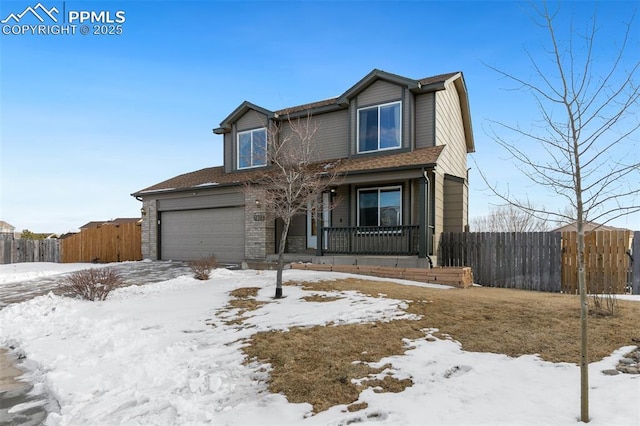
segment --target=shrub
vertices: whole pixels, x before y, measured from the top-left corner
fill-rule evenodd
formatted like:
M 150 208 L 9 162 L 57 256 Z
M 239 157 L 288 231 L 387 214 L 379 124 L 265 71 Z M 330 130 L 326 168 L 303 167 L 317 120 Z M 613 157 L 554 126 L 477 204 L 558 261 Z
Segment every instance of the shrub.
M 64 293 L 87 300 L 96 301 L 100 301 L 105 300 L 110 292 L 114 289 L 122 285 L 123 281 L 120 275 L 110 268 L 94 268 L 85 270 L 77 271 L 68 276 L 63 279 L 63 283 L 61 287 Z
M 194 278 L 201 280 L 208 280 L 210 276 L 211 270 L 218 268 L 217 267 L 217 262 L 215 256 L 208 257 L 192 261 L 191 260 L 188 264 L 194 274 Z
M 592 315 L 599 316 L 612 316 L 616 314 L 618 304 L 616 294 L 611 292 L 607 292 L 602 294 L 596 293 L 592 294 L 592 300 L 593 308 L 589 311 Z

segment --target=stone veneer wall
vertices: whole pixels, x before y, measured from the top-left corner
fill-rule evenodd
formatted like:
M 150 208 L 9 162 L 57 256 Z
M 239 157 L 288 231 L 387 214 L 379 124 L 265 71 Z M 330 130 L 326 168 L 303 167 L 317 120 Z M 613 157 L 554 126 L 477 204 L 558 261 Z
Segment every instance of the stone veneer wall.
M 275 240 L 274 236 L 275 228 L 275 221 L 271 219 L 267 216 L 263 207 L 259 207 L 256 203 L 256 197 L 251 195 L 246 195 L 245 200 L 245 258 L 248 260 L 264 260 L 267 255 L 275 253 Z
M 158 215 L 157 208 L 157 202 L 155 199 L 149 200 L 143 202 L 143 207 L 146 213 L 142 218 L 141 233 L 142 253 L 143 259 L 158 260 L 157 240 L 158 242 L 157 228 Z

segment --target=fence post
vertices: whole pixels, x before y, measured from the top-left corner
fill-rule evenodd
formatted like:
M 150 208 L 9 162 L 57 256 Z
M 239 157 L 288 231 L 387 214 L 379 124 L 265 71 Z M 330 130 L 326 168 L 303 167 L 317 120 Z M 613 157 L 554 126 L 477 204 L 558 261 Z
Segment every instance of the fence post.
M 633 259 L 632 272 L 632 294 L 636 295 L 640 295 L 640 231 L 636 231 L 634 234 L 632 252 Z

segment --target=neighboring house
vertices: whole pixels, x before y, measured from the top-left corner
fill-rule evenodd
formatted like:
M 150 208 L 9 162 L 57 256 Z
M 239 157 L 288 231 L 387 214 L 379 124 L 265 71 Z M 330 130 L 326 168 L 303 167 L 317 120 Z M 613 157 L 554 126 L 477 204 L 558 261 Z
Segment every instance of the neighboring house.
M 615 227 L 607 225 L 600 224 L 595 222 L 583 222 L 583 228 L 585 232 L 598 231 L 626 231 L 627 229 Z M 578 223 L 574 222 L 551 230 L 551 232 L 577 232 L 577 224 Z
M 14 237 L 15 227 L 4 221 L 0 221 L 0 239 L 13 239 Z
M 189 260 L 214 255 L 222 262 L 262 260 L 275 253 L 281 228 L 279 221 L 269 220 L 258 200 L 248 198 L 239 189 L 256 175 L 256 170 L 267 167 L 264 155 L 268 123 L 278 122 L 286 134 L 289 119 L 310 116 L 319 126 L 315 141 L 322 149 L 318 161 L 337 167 L 341 177 L 338 185 L 321 196 L 324 207 L 339 199 L 334 209 L 308 213 L 293 220 L 287 241 L 287 252 L 323 256 L 401 256 L 416 259 L 416 264 L 427 265 L 426 257 L 434 255 L 442 231 L 464 231 L 468 221 L 468 191 L 467 154 L 475 151 L 466 85 L 461 71 L 417 80 L 374 70 L 337 98 L 274 111 L 243 101 L 213 132 L 223 136 L 224 165 L 180 175 L 131 194 L 143 203 L 142 247 L 144 259 Z
M 94 228 L 98 228 L 104 225 L 118 225 L 126 223 L 136 223 L 141 221 L 141 218 L 116 218 L 116 219 L 105 221 L 92 221 L 87 223 L 83 225 L 78 229 L 83 230 Z
M 77 235 L 77 233 L 73 232 L 68 232 L 63 234 L 58 237 L 59 240 L 63 240 L 67 238 L 71 237 L 75 235 Z

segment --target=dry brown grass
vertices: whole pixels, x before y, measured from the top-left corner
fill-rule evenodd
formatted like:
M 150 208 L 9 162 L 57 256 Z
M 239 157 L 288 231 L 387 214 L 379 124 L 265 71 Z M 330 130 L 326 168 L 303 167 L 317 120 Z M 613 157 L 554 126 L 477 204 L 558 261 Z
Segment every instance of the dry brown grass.
M 290 402 L 307 402 L 312 404 L 316 413 L 338 404 L 350 404 L 357 400 L 360 392 L 367 386 L 379 387 L 380 391 L 399 392 L 412 384 L 411 380 L 397 380 L 389 376 L 377 381 L 366 381 L 359 385 L 352 383 L 352 379 L 361 379 L 380 372 L 363 363 L 376 362 L 384 357 L 403 354 L 407 349 L 402 340 L 425 337 L 424 329 L 434 328 L 460 342 L 465 350 L 506 354 L 514 357 L 525 354 L 538 354 L 547 361 L 577 363 L 579 359 L 579 302 L 576 296 L 490 288 L 470 288 L 462 290 L 439 290 L 358 279 L 342 280 L 300 284 L 306 288 L 321 291 L 355 290 L 376 297 L 382 294 L 389 298 L 407 300 L 409 307 L 406 311 L 423 316 L 419 321 L 399 320 L 383 323 L 300 328 L 293 328 L 288 332 L 269 332 L 255 334 L 245 351 L 250 358 L 268 362 L 272 365 L 270 388 L 272 392 L 285 394 Z M 631 339 L 640 337 L 637 324 L 640 308 L 637 303 L 620 301 L 616 316 L 590 318 L 589 327 L 590 361 L 599 360 L 621 346 L 634 344 Z M 352 405 L 348 410 L 355 410 L 360 406 Z
M 442 290 L 357 279 L 302 284 L 308 289 L 328 291 L 355 290 L 376 297 L 381 293 L 391 298 L 409 301 L 408 312 L 424 316 L 419 322 L 421 328 L 436 328 L 460 342 L 465 350 L 472 351 L 501 353 L 513 356 L 536 353 L 548 361 L 577 363 L 579 359 L 579 296 L 496 288 L 476 287 L 464 289 Z M 612 317 L 589 317 L 589 362 L 602 359 L 621 346 L 634 344 L 630 339 L 640 337 L 637 321 L 640 312 L 639 303 L 620 300 L 618 313 Z
M 238 325 L 242 324 L 244 315 L 247 311 L 255 310 L 266 303 L 255 300 L 255 298 L 260 288 L 254 287 L 238 288 L 230 292 L 232 298 L 228 303 L 226 307 L 219 311 L 218 316 L 226 316 L 231 309 L 238 309 L 234 319 L 224 322 L 228 325 Z
M 249 357 L 269 362 L 273 368 L 269 387 L 271 392 L 285 394 L 290 402 L 307 402 L 312 404 L 316 413 L 338 404 L 346 404 L 356 401 L 360 392 L 366 387 L 379 386 L 398 392 L 412 384 L 410 380 L 400 381 L 387 377 L 384 383 L 372 380 L 360 385 L 352 384 L 351 379 L 359 379 L 382 372 L 386 366 L 380 369 L 372 369 L 364 362 L 375 362 L 384 357 L 403 353 L 406 349 L 400 336 L 407 332 L 406 325 L 398 322 L 333 326 L 317 326 L 309 328 L 295 328 L 287 332 L 279 332 L 257 333 L 251 340 L 251 345 L 244 349 Z M 415 339 L 424 334 L 416 330 L 412 334 Z
M 342 299 L 342 297 L 330 296 L 329 296 L 314 294 L 315 295 L 306 296 L 302 298 L 304 301 L 311 302 L 330 302 Z

